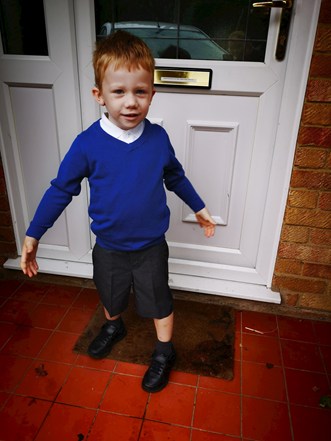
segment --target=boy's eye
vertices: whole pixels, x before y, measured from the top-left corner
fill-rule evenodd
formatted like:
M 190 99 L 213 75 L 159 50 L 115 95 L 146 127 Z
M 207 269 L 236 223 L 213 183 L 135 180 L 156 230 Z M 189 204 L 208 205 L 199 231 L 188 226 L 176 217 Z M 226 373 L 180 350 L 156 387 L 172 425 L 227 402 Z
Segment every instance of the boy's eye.
M 119 95 L 124 93 L 125 92 L 121 89 L 117 89 L 113 91 L 113 93 Z
M 146 93 L 147 92 L 143 89 L 139 89 L 139 91 L 138 89 L 136 93 L 139 95 L 145 95 Z

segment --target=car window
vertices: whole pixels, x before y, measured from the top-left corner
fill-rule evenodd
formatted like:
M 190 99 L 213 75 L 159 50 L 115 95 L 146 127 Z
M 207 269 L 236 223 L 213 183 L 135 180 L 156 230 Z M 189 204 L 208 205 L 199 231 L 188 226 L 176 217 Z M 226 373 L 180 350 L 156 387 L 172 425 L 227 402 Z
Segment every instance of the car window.
M 146 27 L 135 27 L 134 24 L 126 23 L 114 23 L 114 29 L 123 29 L 143 39 L 150 48 L 155 58 L 209 59 L 212 60 L 223 60 L 228 53 L 225 49 L 222 48 L 199 29 L 184 29 L 178 30 L 169 24 L 162 24 L 163 28 L 153 27 L 147 27 L 152 25 L 146 25 Z M 112 31 L 112 25 L 109 23 L 103 26 L 100 33 L 101 37 L 105 36 Z

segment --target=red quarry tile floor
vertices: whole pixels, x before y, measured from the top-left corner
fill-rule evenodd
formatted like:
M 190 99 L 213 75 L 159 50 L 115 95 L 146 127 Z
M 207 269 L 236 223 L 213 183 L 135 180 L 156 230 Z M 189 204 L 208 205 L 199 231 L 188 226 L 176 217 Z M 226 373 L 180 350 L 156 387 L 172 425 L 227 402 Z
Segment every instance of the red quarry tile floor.
M 331 409 L 320 407 L 320 397 L 331 394 L 331 322 L 292 318 L 257 312 L 236 311 L 236 329 L 234 379 L 229 381 L 172 371 L 168 387 L 158 394 L 148 394 L 141 389 L 141 380 L 147 366 L 138 365 L 110 360 L 92 360 L 87 356 L 75 354 L 71 349 L 97 306 L 98 300 L 95 290 L 33 282 L 0 281 L 0 441 L 57 441 L 61 440 L 86 441 L 304 441 L 329 441 L 331 437 Z

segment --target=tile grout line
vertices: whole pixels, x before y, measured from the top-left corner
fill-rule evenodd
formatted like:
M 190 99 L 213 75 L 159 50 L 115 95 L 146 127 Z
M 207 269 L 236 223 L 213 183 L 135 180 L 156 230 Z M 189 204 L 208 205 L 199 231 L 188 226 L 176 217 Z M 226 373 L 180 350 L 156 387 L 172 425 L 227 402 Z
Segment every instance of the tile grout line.
M 284 363 L 283 350 L 281 343 L 281 339 L 279 330 L 279 326 L 278 315 L 276 315 L 277 328 L 278 340 L 279 344 L 281 361 L 282 365 L 283 378 L 284 382 L 286 397 L 286 401 L 289 419 L 290 429 L 292 440 L 295 441 L 294 434 L 294 432 L 292 418 L 288 388 L 286 374 L 285 367 Z
M 317 348 L 318 346 L 318 351 L 321 358 L 324 370 L 324 375 L 325 373 L 327 381 L 328 383 L 330 389 L 331 387 L 331 376 L 328 371 L 322 351 L 322 346 L 326 346 L 324 345 L 323 345 L 318 341 L 317 334 L 314 321 L 312 321 L 313 328 L 315 333 Z
M 197 375 L 197 379 L 195 389 L 194 399 L 193 404 L 192 415 L 191 419 L 190 432 L 190 441 L 192 441 L 194 425 L 195 414 L 196 408 L 197 399 L 200 382 L 200 375 Z
M 32 325 L 16 325 L 19 327 L 24 327 L 34 329 L 42 329 L 49 330 L 50 334 L 38 352 L 34 356 L 28 357 L 23 357 L 31 360 L 24 372 L 21 378 L 17 383 L 15 387 L 11 392 L 11 396 L 18 396 L 29 397 L 29 396 L 18 394 L 16 392 L 18 388 L 24 380 L 28 372 L 32 367 L 34 363 L 37 363 L 41 361 L 39 357 L 41 353 L 55 333 L 59 325 L 62 320 L 61 320 L 54 329 L 49 329 L 31 326 Z M 46 400 L 41 398 L 35 398 L 39 400 L 50 402 L 51 404 L 36 433 L 34 440 L 37 437 L 52 409 L 55 403 L 58 396 L 61 391 L 74 367 L 74 362 L 72 363 L 62 363 L 71 366 L 68 370 L 68 372 L 62 384 L 54 398 L 50 400 Z M 51 284 L 46 290 L 43 296 L 36 302 L 29 302 L 31 303 L 35 303 L 35 306 L 32 311 L 33 313 L 41 303 L 42 305 L 42 301 L 51 287 Z M 20 358 L 19 354 L 8 354 L 17 357 L 15 358 Z M 75 360 L 76 361 L 78 357 L 77 353 Z M 20 286 L 20 287 L 24 285 L 24 281 Z M 75 299 L 76 299 L 79 294 L 78 293 Z M 18 298 L 17 301 L 21 301 Z M 45 360 L 46 362 L 51 360 Z M 70 308 L 68 306 L 68 311 Z M 6 399 L 6 404 L 8 401 Z
M 105 387 L 102 395 L 99 402 L 98 406 L 95 410 L 95 414 L 87 433 L 86 438 L 87 441 L 88 441 L 89 438 L 92 430 L 94 426 L 97 416 L 98 416 L 101 409 L 101 405 L 103 401 L 110 383 L 112 378 L 114 377 L 115 373 L 114 371 L 116 366 L 117 366 L 117 361 L 114 366 L 112 371 L 110 373 L 109 378 Z

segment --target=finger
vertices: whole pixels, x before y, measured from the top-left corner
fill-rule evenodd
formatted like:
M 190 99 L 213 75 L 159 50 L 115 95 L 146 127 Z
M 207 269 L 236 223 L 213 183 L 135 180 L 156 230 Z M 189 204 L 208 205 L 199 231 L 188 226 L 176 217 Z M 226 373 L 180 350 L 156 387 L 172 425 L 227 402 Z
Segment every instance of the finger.
M 22 270 L 24 274 L 30 277 L 37 275 L 39 268 L 39 267 L 36 261 L 29 262 L 27 261 L 21 261 L 21 263 L 20 265 Z
M 37 275 L 37 273 L 38 273 L 36 268 L 33 266 L 29 266 L 27 272 L 27 274 L 30 278 Z
M 215 229 L 214 226 L 208 226 L 210 227 L 206 227 L 205 230 L 205 236 L 209 238 L 210 237 L 214 236 Z

